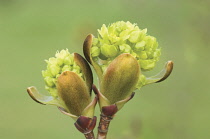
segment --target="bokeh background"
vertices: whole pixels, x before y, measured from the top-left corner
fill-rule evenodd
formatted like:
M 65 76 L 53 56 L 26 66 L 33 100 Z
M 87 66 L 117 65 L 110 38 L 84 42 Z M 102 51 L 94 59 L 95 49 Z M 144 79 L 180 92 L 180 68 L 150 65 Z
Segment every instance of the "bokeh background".
M 147 75 L 152 75 L 158 72 L 163 68 L 166 61 L 173 60 L 175 64 L 173 72 L 169 79 L 161 83 L 144 87 L 140 90 L 136 91 L 136 95 L 133 100 L 126 104 L 124 108 L 117 114 L 111 124 L 108 139 L 209 139 L 210 135 L 210 64 L 209 60 L 210 44 L 210 1 L 204 0 L 136 0 L 59 0 L 0 0 L 0 111 L 0 138 L 3 139 L 72 139 L 84 139 L 83 135 L 77 131 L 73 125 L 74 121 L 68 117 L 60 113 L 55 106 L 43 106 L 36 103 L 27 95 L 26 88 L 30 86 L 36 86 L 43 93 L 47 93 L 44 87 L 44 82 L 40 72 L 46 67 L 44 60 L 54 55 L 57 50 L 68 48 L 70 52 L 77 52 L 82 54 L 82 47 L 83 41 L 89 33 L 97 34 L 97 29 L 104 24 L 109 24 L 120 20 L 127 21 L 138 24 L 140 28 L 148 28 L 148 34 L 156 37 L 162 50 L 161 60 L 157 63 L 157 67 Z M 99 116 L 99 110 L 97 106 L 96 115 Z

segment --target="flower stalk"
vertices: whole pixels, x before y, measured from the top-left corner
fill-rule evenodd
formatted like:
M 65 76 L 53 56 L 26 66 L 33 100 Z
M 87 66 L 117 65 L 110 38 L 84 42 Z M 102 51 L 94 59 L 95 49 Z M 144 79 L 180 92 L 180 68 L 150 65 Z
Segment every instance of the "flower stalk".
M 95 139 L 95 137 L 93 131 L 86 133 L 84 133 L 85 138 L 88 139 Z
M 111 121 L 113 118 L 113 116 L 117 111 L 116 107 L 113 105 L 112 108 L 112 112 L 110 110 L 108 111 L 112 113 L 107 113 L 106 112 L 104 109 L 101 111 L 99 124 L 98 129 L 97 139 L 106 139 L 108 131 L 109 125 Z M 96 94 L 100 94 L 99 90 L 97 89 L 95 85 L 93 85 L 93 90 Z
M 97 138 L 100 139 L 106 139 L 108 131 L 109 125 L 111 121 L 113 118 L 112 116 L 107 116 L 102 113 L 100 116 L 100 120 L 98 128 L 98 133 Z

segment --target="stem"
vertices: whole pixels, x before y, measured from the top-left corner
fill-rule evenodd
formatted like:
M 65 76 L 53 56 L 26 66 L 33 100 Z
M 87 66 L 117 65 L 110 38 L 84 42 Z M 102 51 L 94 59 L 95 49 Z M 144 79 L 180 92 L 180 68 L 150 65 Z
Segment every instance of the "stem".
M 83 134 L 85 135 L 86 139 L 95 139 L 95 137 L 93 131 L 89 132 Z
M 106 139 L 107 134 L 108 132 L 108 128 L 110 123 L 113 118 L 111 116 L 107 116 L 103 114 L 101 114 L 100 120 L 98 128 L 98 132 L 97 139 Z

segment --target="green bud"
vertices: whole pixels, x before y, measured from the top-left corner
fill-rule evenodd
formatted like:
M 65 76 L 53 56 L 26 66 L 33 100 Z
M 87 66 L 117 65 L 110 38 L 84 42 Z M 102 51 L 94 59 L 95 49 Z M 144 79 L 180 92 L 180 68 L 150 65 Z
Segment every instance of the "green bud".
M 137 43 L 139 38 L 140 32 L 141 31 L 133 31 L 130 35 L 129 39 L 128 40 L 132 43 Z
M 47 66 L 47 70 L 43 71 L 42 70 L 42 74 L 44 78 L 46 85 L 48 89 L 47 89 L 52 96 L 53 93 L 53 96 L 57 97 L 57 94 L 54 93 L 57 91 L 53 91 L 56 89 L 57 85 L 57 80 L 61 73 L 65 71 L 72 71 L 76 73 L 80 76 L 82 76 L 82 74 L 80 68 L 74 61 L 74 56 L 67 51 L 69 50 L 62 50 L 59 52 L 57 51 L 55 55 L 56 56 L 48 59 L 50 60 L 46 60 Z
M 56 53 L 55 56 L 56 58 L 65 59 L 65 57 L 66 57 L 71 54 L 66 50 L 61 50 L 61 51 Z
M 95 46 L 96 47 L 92 47 L 91 49 L 91 53 L 92 57 L 96 57 L 99 56 L 100 52 L 100 49 L 99 48 Z
M 45 77 L 49 76 L 52 77 L 52 75 L 50 71 L 48 70 L 42 70 L 42 76 Z
M 117 36 L 113 35 L 111 35 L 110 34 L 109 39 L 112 44 L 119 44 L 121 42 L 121 38 Z M 106 43 L 109 44 L 108 40 Z
M 62 72 L 67 71 L 71 71 L 72 69 L 73 68 L 69 65 L 65 65 L 64 67 L 63 65 Z
M 63 64 L 66 65 L 73 65 L 73 57 L 70 55 L 69 55 L 65 57 L 63 61 Z
M 151 48 L 152 49 L 153 48 L 153 44 L 157 43 L 156 42 L 156 38 L 155 38 L 151 36 L 147 36 L 143 39 L 147 42 L 146 45 L 145 49 L 148 50 Z
M 127 40 L 130 36 L 129 32 L 130 34 L 130 30 L 127 29 L 127 30 L 122 31 L 119 36 L 120 36 L 120 37 L 123 41 Z
M 141 41 L 141 42 L 136 43 L 135 48 L 135 50 L 139 51 L 143 51 L 145 47 L 146 42 L 145 41 Z
M 131 55 L 136 58 L 138 57 L 137 53 L 133 52 L 132 51 Z
M 57 98 L 57 89 L 55 88 L 50 87 L 46 86 L 45 85 L 45 89 L 50 92 L 50 95 L 55 98 Z
M 48 59 L 50 60 L 45 60 L 48 64 L 55 65 L 57 64 L 57 59 L 53 57 L 51 58 Z
M 154 58 L 160 59 L 159 58 L 161 54 L 161 53 L 160 49 L 159 49 L 155 51 L 154 54 Z
M 139 55 L 140 59 L 143 59 L 144 60 L 148 58 L 147 53 L 145 51 L 141 51 Z
M 53 77 L 55 77 L 59 72 L 60 74 L 60 67 L 56 65 L 50 65 L 49 67 L 49 71 L 50 71 Z
M 98 31 L 102 38 L 106 38 L 108 34 L 108 30 L 105 24 L 103 24 L 101 30 L 98 30 Z
M 92 43 L 93 45 L 97 45 L 98 41 L 99 42 L 97 38 L 94 38 Z
M 44 80 L 47 86 L 50 87 L 54 87 L 55 85 L 54 80 L 53 82 L 54 78 L 49 77 L 45 77 Z
M 59 97 L 63 100 L 68 109 L 71 114 L 78 116 L 82 115 L 83 110 L 89 105 L 91 101 L 90 98 L 90 94 L 87 86 L 81 77 L 80 77 L 74 72 L 69 71 L 65 71 L 59 76 L 58 81 L 57 90 L 58 88 L 58 93 Z
M 158 45 L 158 44 L 157 40 L 155 43 L 154 41 L 153 47 L 153 51 L 157 50 L 156 49 L 158 50 L 160 49 L 157 49 Z
M 73 68 L 73 70 L 72 71 L 78 74 L 82 73 L 81 72 L 81 70 L 79 66 L 76 65 L 78 64 L 74 63 Z
M 130 53 L 131 51 L 131 47 L 129 45 L 125 44 L 119 46 L 120 52 L 126 53 Z
M 143 29 L 142 31 L 141 29 L 139 36 L 139 40 L 143 40 L 145 38 L 147 31 L 147 29 Z
M 139 76 L 138 85 L 137 83 L 136 88 L 140 89 L 140 88 L 146 84 L 146 78 L 142 73 L 140 77 Z
M 101 46 L 101 52 L 104 56 L 109 57 L 115 57 L 118 53 L 118 52 L 117 48 L 113 45 L 111 45 L 105 44 Z
M 151 60 L 142 60 L 141 59 L 140 64 L 143 68 L 143 70 L 149 70 L 155 66 L 155 61 Z
M 103 95 L 109 100 L 110 104 L 115 104 L 115 103 L 124 99 L 131 95 L 133 90 L 134 90 L 139 79 L 140 72 L 140 68 L 138 63 L 136 59 L 132 56 L 129 54 L 122 54 L 116 58 L 110 63 L 105 72 L 102 79 L 100 86 L 101 89 L 100 90 Z

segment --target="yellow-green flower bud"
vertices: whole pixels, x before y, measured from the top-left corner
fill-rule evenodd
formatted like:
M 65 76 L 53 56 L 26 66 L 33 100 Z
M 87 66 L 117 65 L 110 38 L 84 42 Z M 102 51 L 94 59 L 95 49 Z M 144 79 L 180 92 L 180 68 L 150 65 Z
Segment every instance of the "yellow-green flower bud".
M 160 53 L 160 49 L 158 48 L 158 44 L 155 37 L 154 37 L 147 35 L 147 29 L 145 29 L 141 30 L 136 24 L 132 24 L 129 22 L 119 21 L 108 26 L 104 25 L 98 31 L 98 38 L 94 38 L 92 43 L 91 52 L 91 56 L 94 57 L 95 62 L 100 63 L 100 59 L 104 60 L 111 61 L 118 56 L 123 53 L 128 53 L 133 55 L 138 61 L 145 60 L 152 61 L 153 64 L 149 63 L 149 65 L 145 64 L 149 62 L 143 62 L 144 64 L 139 63 L 141 68 L 141 70 L 150 70 L 154 68 L 156 63 L 159 59 Z
M 109 65 L 108 63 L 111 63 L 115 58 L 124 53 L 128 53 L 132 55 L 137 60 L 142 72 L 140 73 L 144 75 L 144 71 L 152 70 L 155 67 L 156 63 L 159 59 L 161 53 L 159 48 L 158 47 L 158 43 L 155 37 L 151 36 L 147 34 L 147 29 L 141 29 L 135 24 L 129 23 L 131 22 L 118 21 L 118 22 L 110 24 L 109 26 L 103 25 L 98 31 L 98 37 L 93 37 L 91 42 L 92 43 L 87 45 L 90 50 L 86 50 L 85 55 L 87 55 L 91 57 L 92 58 L 88 58 L 89 62 L 93 59 L 92 64 L 94 66 L 99 77 L 99 79 L 101 79 L 104 72 L 105 72 Z M 145 80 L 143 80 L 139 79 L 139 83 L 137 84 L 144 84 Z
M 44 78 L 46 84 L 46 88 L 52 96 L 56 97 L 58 96 L 56 92 L 55 92 L 57 85 L 57 80 L 61 73 L 65 71 L 72 71 L 76 73 L 77 73 L 81 78 L 83 74 L 79 66 L 73 61 L 74 57 L 72 53 L 71 55 L 67 49 L 65 50 L 61 50 L 60 52 L 56 52 L 55 57 L 49 58 L 49 60 L 46 60 L 47 66 L 47 70 L 43 71 L 42 70 L 42 74 Z

